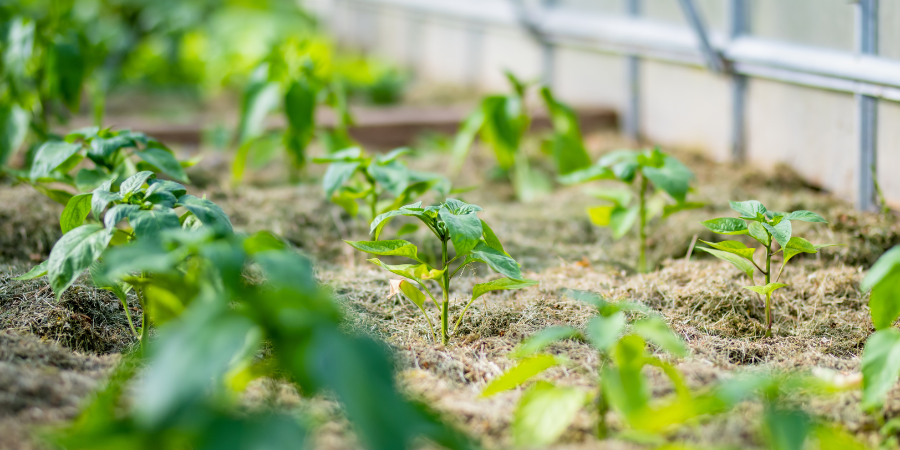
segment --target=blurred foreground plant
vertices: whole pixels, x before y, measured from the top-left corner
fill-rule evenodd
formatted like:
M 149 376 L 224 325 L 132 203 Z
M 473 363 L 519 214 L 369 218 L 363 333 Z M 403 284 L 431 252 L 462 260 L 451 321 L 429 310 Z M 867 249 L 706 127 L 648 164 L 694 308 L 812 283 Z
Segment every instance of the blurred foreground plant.
M 453 333 L 457 330 L 468 307 L 479 297 L 490 291 L 519 289 L 537 284 L 539 282 L 523 278 L 518 264 L 505 250 L 491 228 L 476 215 L 483 208 L 455 199 L 448 199 L 442 204 L 423 208 L 420 201 L 380 215 L 369 225 L 375 241 L 345 241 L 350 245 L 360 251 L 379 256 L 398 256 L 414 260 L 418 264 L 389 265 L 377 258 L 369 259 L 372 263 L 409 280 L 391 280 L 391 297 L 399 292 L 417 306 L 425 317 L 435 341 L 434 330 L 431 320 L 424 308 L 429 298 L 440 309 L 441 325 L 441 340 L 444 345 L 448 343 L 450 335 L 449 324 L 450 282 L 465 266 L 482 262 L 505 277 L 475 285 L 470 299 L 459 315 Z M 417 218 L 428 228 L 441 243 L 441 265 L 437 268 L 432 267 L 419 258 L 417 245 L 404 240 L 378 241 L 382 228 L 395 216 L 408 216 Z M 442 301 L 438 302 L 426 285 L 429 280 L 438 283 L 443 293 Z M 448 247 L 451 242 L 456 253 L 452 258 Z M 451 264 L 458 260 L 458 264 L 451 271 Z M 413 282 L 426 292 L 420 291 Z
M 715 243 L 700 241 L 710 246 L 697 248 L 728 262 L 747 274 L 750 281 L 755 283 L 754 274 L 757 270 L 764 275 L 764 284 L 743 287 L 765 297 L 766 336 L 771 336 L 772 319 L 771 310 L 771 298 L 774 291 L 788 285 L 778 282 L 788 261 L 799 253 L 817 253 L 819 249 L 841 244 L 813 244 L 802 238 L 793 235 L 791 220 L 818 223 L 827 223 L 821 216 L 810 211 L 800 210 L 789 213 L 770 211 L 757 200 L 739 202 L 730 201 L 731 208 L 740 214 L 740 218 L 717 218 L 702 222 L 704 226 L 715 233 L 729 235 L 749 235 L 764 246 L 765 270 L 754 259 L 755 248 L 749 248 L 741 242 L 732 240 Z M 782 266 L 773 280 L 772 256 L 782 252 Z M 772 243 L 777 242 L 781 248 L 773 252 Z
M 694 176 L 688 168 L 675 158 L 656 149 L 643 151 L 619 150 L 608 153 L 599 159 L 593 166 L 572 172 L 559 178 L 562 183 L 569 184 L 582 183 L 595 180 L 615 180 L 628 184 L 638 181 L 637 204 L 632 204 L 634 195 L 631 189 L 604 188 L 590 190 L 590 194 L 611 204 L 587 208 L 592 224 L 610 228 L 615 239 L 622 238 L 637 222 L 640 242 L 638 272 L 646 272 L 648 268 L 646 259 L 647 243 L 647 223 L 659 216 L 663 220 L 676 212 L 703 207 L 702 203 L 685 201 L 690 188 L 690 183 Z M 674 205 L 666 200 L 666 194 L 675 201 Z

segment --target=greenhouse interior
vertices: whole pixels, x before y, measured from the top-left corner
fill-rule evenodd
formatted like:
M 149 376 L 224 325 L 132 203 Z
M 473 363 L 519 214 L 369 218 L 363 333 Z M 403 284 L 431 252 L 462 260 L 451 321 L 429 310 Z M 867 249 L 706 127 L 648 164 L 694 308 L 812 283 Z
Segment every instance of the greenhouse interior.
M 791 450 L 900 449 L 900 222 L 900 49 L 900 1 L 886 0 L 16 0 L 0 2 L 0 450 L 555 449 L 758 449 Z

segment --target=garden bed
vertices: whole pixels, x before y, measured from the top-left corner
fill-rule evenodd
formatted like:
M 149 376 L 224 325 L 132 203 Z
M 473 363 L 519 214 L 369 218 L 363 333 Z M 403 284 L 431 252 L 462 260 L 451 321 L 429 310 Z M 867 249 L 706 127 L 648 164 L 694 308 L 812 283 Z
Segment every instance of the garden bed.
M 237 229 L 245 231 L 272 230 L 315 259 L 319 279 L 333 290 L 348 313 L 348 327 L 383 339 L 396 354 L 400 384 L 414 397 L 427 399 L 444 417 L 492 449 L 511 445 L 509 425 L 521 389 L 484 399 L 479 394 L 487 383 L 514 364 L 506 355 L 522 339 L 549 325 L 582 325 L 593 313 L 586 305 L 562 296 L 565 288 L 595 291 L 612 300 L 635 299 L 660 312 L 687 342 L 692 354 L 675 362 L 691 387 L 700 388 L 744 371 L 832 369 L 851 377 L 859 370 L 859 356 L 867 336 L 874 331 L 859 283 L 868 267 L 888 248 L 900 242 L 900 227 L 893 216 L 856 213 L 849 205 L 807 184 L 784 168 L 762 170 L 712 162 L 689 152 L 674 152 L 699 178 L 695 198 L 708 204 L 702 209 L 680 213 L 652 231 L 650 261 L 660 269 L 645 275 L 633 271 L 637 245 L 631 234 L 619 241 L 589 223 L 584 207 L 598 203 L 577 187 L 563 188 L 532 204 L 515 203 L 512 190 L 504 181 L 487 181 L 491 166 L 487 148 L 476 150 L 455 181 L 456 186 L 481 185 L 461 197 L 486 209 L 482 215 L 520 264 L 526 277 L 540 281 L 540 286 L 485 295 L 472 305 L 458 333 L 447 348 L 432 342 L 416 307 L 396 297 L 388 299 L 388 276 L 340 241 L 366 237 L 365 226 L 325 200 L 317 183 L 323 168 L 310 166 L 304 185 L 289 186 L 279 163 L 251 175 L 246 186 L 230 188 L 226 164 L 214 154 L 194 169 L 191 178 L 205 181 L 200 192 L 224 207 Z M 73 418 L 79 404 L 102 379 L 122 351 L 133 345 L 119 300 L 80 281 L 56 304 L 44 280 L 16 281 L 11 279 L 45 256 L 59 233 L 58 206 L 26 186 L 0 187 L 0 364 L 0 425 L 0 448 L 30 448 L 35 444 L 26 431 Z M 718 240 L 698 222 L 713 217 L 730 216 L 726 201 L 754 198 L 778 210 L 806 209 L 819 212 L 830 224 L 799 224 L 796 229 L 811 241 L 848 244 L 813 255 L 798 256 L 782 277 L 790 285 L 775 296 L 773 337 L 765 339 L 763 309 L 757 297 L 739 287 L 746 281 L 734 267 L 698 252 L 685 259 L 695 239 Z M 245 397 L 247 408 L 302 409 L 327 424 L 316 437 L 320 448 L 353 448 L 356 442 L 336 405 L 327 399 L 304 399 L 281 380 L 261 380 L 252 384 Z M 758 405 L 748 404 L 724 415 L 683 428 L 677 436 L 700 444 L 754 448 L 763 446 L 757 433 Z M 858 391 L 809 400 L 810 412 L 837 422 L 872 445 L 878 442 L 876 417 L 861 414 Z M 571 367 L 551 369 L 546 375 L 559 384 L 591 388 L 598 377 L 597 356 L 586 344 L 567 341 L 550 347 L 576 363 Z M 598 448 L 587 411 L 582 412 L 558 448 Z M 442 171 L 447 154 L 427 151 L 410 163 L 418 169 Z M 614 133 L 591 133 L 587 146 L 604 152 L 624 144 Z M 458 280 L 459 290 L 487 280 L 488 272 L 468 272 Z M 886 421 L 900 411 L 900 393 L 894 390 L 886 400 Z M 654 395 L 671 392 L 671 385 L 655 372 L 651 376 Z M 634 448 L 635 443 L 604 440 L 604 448 Z M 463 303 L 461 290 L 452 303 L 451 316 L 458 314 Z

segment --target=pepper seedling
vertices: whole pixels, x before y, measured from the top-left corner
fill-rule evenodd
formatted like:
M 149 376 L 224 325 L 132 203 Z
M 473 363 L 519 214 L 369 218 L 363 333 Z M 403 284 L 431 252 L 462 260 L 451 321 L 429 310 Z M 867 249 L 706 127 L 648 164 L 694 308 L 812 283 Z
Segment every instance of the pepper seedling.
M 523 278 L 519 265 L 504 249 L 501 243 L 488 224 L 476 216 L 483 208 L 455 199 L 447 199 L 442 204 L 424 207 L 418 202 L 379 215 L 371 223 L 370 230 L 376 240 L 370 241 L 344 241 L 358 250 L 378 256 L 398 256 L 412 259 L 416 264 L 390 265 L 375 257 L 368 261 L 404 278 L 391 281 L 391 295 L 401 293 L 417 306 L 427 320 L 432 336 L 436 342 L 433 323 L 425 310 L 426 303 L 429 298 L 440 310 L 442 344 L 447 345 L 450 336 L 449 325 L 450 282 L 462 269 L 471 264 L 483 263 L 504 277 L 475 285 L 470 299 L 459 315 L 453 333 L 457 330 L 468 307 L 479 297 L 490 291 L 519 289 L 537 284 L 539 282 Z M 436 269 L 419 258 L 417 245 L 404 240 L 378 240 L 383 227 L 393 218 L 399 216 L 414 217 L 422 222 L 441 243 L 441 265 Z M 436 282 L 442 290 L 442 301 L 438 302 L 428 287 L 428 282 Z M 448 247 L 451 243 L 456 254 L 452 256 Z M 450 265 L 457 261 L 455 268 Z
M 792 220 L 816 223 L 827 223 L 824 218 L 811 211 L 800 210 L 789 213 L 770 211 L 759 201 L 751 200 L 741 202 L 729 201 L 731 208 L 740 214 L 740 218 L 718 218 L 705 221 L 701 223 L 712 232 L 725 235 L 749 235 L 764 247 L 765 270 L 754 259 L 755 247 L 748 247 L 742 242 L 731 240 L 716 243 L 700 241 L 710 246 L 697 248 L 730 263 L 745 273 L 754 284 L 754 275 L 757 270 L 764 275 L 765 284 L 743 287 L 765 297 L 766 337 L 771 336 L 772 319 L 771 308 L 771 298 L 774 291 L 788 285 L 778 282 L 788 261 L 800 253 L 817 253 L 819 249 L 841 244 L 813 244 L 803 238 L 792 235 Z M 782 263 L 777 275 L 772 280 L 772 256 L 782 252 Z M 781 248 L 773 251 L 772 243 L 778 243 Z
M 591 221 L 598 226 L 610 228 L 615 239 L 622 238 L 637 222 L 640 244 L 638 270 L 643 273 L 648 270 L 646 258 L 647 246 L 647 223 L 657 217 L 664 219 L 677 212 L 703 207 L 703 203 L 685 201 L 690 188 L 690 183 L 694 176 L 688 168 L 674 157 L 654 148 L 652 151 L 617 150 L 604 155 L 594 165 L 560 177 L 559 181 L 564 184 L 576 184 L 596 180 L 616 180 L 626 184 L 638 183 L 637 204 L 634 204 L 634 194 L 631 189 L 607 188 L 589 190 L 589 194 L 606 201 L 605 205 L 589 207 L 587 211 Z M 666 194 L 675 202 L 666 199 Z
M 334 203 L 342 207 L 353 217 L 359 213 L 361 203 L 363 203 L 370 223 L 378 214 L 396 209 L 415 200 L 429 190 L 433 190 L 443 198 L 450 194 L 451 184 L 449 180 L 439 174 L 415 171 L 408 168 L 399 158 L 412 153 L 410 148 L 398 148 L 386 154 L 369 156 L 360 147 L 351 147 L 323 157 L 312 159 L 316 163 L 330 163 L 322 181 L 326 196 Z

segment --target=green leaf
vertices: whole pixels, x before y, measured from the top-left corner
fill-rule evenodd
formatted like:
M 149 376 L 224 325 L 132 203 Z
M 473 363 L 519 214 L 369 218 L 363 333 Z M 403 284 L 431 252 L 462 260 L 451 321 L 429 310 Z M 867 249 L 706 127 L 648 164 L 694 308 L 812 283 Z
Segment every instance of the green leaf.
M 160 208 L 158 207 L 150 210 L 138 210 L 131 212 L 128 216 L 129 222 L 134 230 L 135 236 L 139 239 L 146 239 L 158 237 L 163 230 L 182 228 L 178 216 L 171 208 Z
M 538 382 L 523 394 L 515 410 L 513 420 L 513 436 L 517 445 L 531 447 L 549 445 L 556 441 L 573 422 L 578 412 L 586 404 L 586 394 L 576 387 L 557 387 L 547 382 Z
M 449 234 L 457 255 L 466 255 L 480 242 L 483 231 L 480 219 L 475 212 L 459 215 L 455 214 L 449 210 L 446 206 L 442 206 L 439 215 L 440 219 L 446 224 Z
M 479 241 L 468 256 L 472 259 L 483 262 L 502 275 L 515 280 L 521 280 L 522 277 L 519 265 L 509 256 L 495 249 L 490 247 L 486 243 Z
M 633 322 L 633 328 L 634 332 L 649 341 L 666 351 L 680 357 L 686 356 L 688 351 L 686 345 L 681 337 L 674 333 L 664 320 L 660 317 L 655 315 Z
M 77 33 L 69 32 L 57 38 L 48 52 L 47 69 L 51 89 L 60 98 L 70 111 L 77 112 L 79 108 L 83 83 L 88 71 L 86 64 L 90 59 L 82 50 Z
M 301 165 L 305 162 L 305 149 L 313 137 L 315 129 L 315 114 L 318 90 L 306 79 L 300 79 L 291 83 L 284 97 L 284 109 L 288 122 L 288 130 L 286 134 L 287 147 L 293 152 L 295 161 Z
M 773 237 L 775 241 L 779 243 L 782 247 L 786 247 L 791 238 L 792 230 L 791 221 L 784 219 L 780 222 L 773 226 L 767 223 L 762 223 L 762 225 Z
M 115 175 L 110 174 L 99 169 L 80 169 L 75 176 L 75 184 L 77 189 L 83 192 L 92 191 L 105 182 L 114 179 Z
M 765 246 L 769 246 L 771 242 L 771 238 L 768 232 L 762 223 L 756 222 L 751 222 L 748 227 L 748 234 L 756 240 Z
M 785 409 L 779 406 L 768 406 L 765 410 L 763 421 L 765 426 L 770 447 L 773 450 L 803 450 L 809 433 L 812 421 L 808 414 L 801 410 L 797 409 Z
M 47 188 L 48 187 L 38 184 L 32 186 L 40 192 L 52 200 L 64 206 L 69 203 L 68 202 L 73 196 L 72 194 L 64 190 Z
M 690 170 L 674 157 L 667 155 L 663 155 L 663 163 L 661 167 L 656 167 L 646 166 L 642 168 L 642 172 L 653 184 L 656 188 L 661 189 L 667 193 L 679 203 L 683 203 L 689 188 L 689 183 L 693 176 Z
M 151 178 L 148 180 L 149 186 L 144 194 L 149 197 L 158 192 L 166 192 L 171 194 L 177 198 L 187 194 L 187 189 L 182 184 L 168 180 L 163 180 L 156 178 Z
M 619 337 L 625 328 L 626 320 L 624 312 L 619 311 L 607 316 L 602 315 L 593 317 L 587 324 L 585 329 L 585 333 L 588 340 L 595 348 L 601 351 L 606 352 L 615 345 Z
M 748 234 L 748 226 L 744 220 L 733 218 L 718 218 L 700 222 L 711 231 L 720 234 L 733 235 Z
M 675 213 L 687 210 L 703 208 L 705 204 L 701 202 L 682 202 L 671 205 L 665 205 L 663 209 L 663 213 L 662 217 L 666 218 Z
M 614 239 L 620 239 L 631 229 L 638 218 L 640 210 L 638 205 L 634 205 L 631 207 L 626 209 L 622 208 L 617 208 L 613 210 L 610 216 L 610 227 Z
M 700 239 L 699 241 L 708 245 L 713 248 L 723 251 L 735 254 L 749 260 L 753 261 L 753 255 L 756 249 L 757 248 L 749 248 L 744 244 L 742 242 L 730 240 L 716 243 L 708 242 Z
M 253 138 L 260 136 L 265 130 L 264 121 L 267 115 L 277 107 L 280 102 L 280 89 L 278 83 L 268 81 L 269 68 L 268 64 L 262 64 L 254 70 L 247 85 L 242 100 L 238 139 L 242 144 Z
M 442 208 L 447 209 L 454 214 L 458 215 L 462 215 L 474 213 L 484 211 L 479 205 L 469 204 L 460 200 L 452 198 L 447 198 L 441 206 Z
M 483 237 L 486 244 L 490 247 L 501 252 L 506 255 L 510 256 L 505 250 L 502 245 L 499 239 L 487 223 L 482 220 Z
M 361 162 L 336 162 L 329 165 L 323 178 L 322 185 L 327 197 L 331 197 L 335 191 L 346 183 L 361 166 Z
M 61 237 L 52 249 L 47 264 L 47 268 L 50 284 L 58 299 L 83 271 L 89 267 L 103 253 L 113 235 L 112 231 L 98 225 L 88 224 L 73 229 Z
M 785 217 L 786 220 L 798 220 L 808 222 L 828 223 L 827 221 L 819 215 L 813 212 L 805 210 L 797 210 L 799 211 L 794 211 Z
M 444 270 L 435 269 L 424 263 L 420 264 L 413 264 L 391 265 L 385 264 L 376 258 L 366 260 L 385 269 L 395 274 L 415 280 L 419 281 L 437 279 L 443 275 Z M 386 241 L 375 241 L 378 242 L 388 242 Z
M 860 284 L 860 289 L 865 292 L 870 290 L 888 276 L 897 276 L 896 272 L 900 269 L 900 244 L 886 252 L 873 264 Z
M 402 225 L 400 229 L 396 232 L 397 236 L 402 236 L 402 235 L 415 233 L 419 228 L 417 225 L 408 223 L 403 225 Z
M 345 241 L 345 242 L 358 250 L 371 254 L 382 256 L 402 256 L 424 263 L 417 255 L 417 247 L 413 244 L 404 240 L 363 241 Z
M 139 191 L 143 185 L 147 180 L 156 175 L 150 171 L 141 171 L 124 180 L 119 187 L 119 193 L 123 196 Z
M 48 268 L 49 260 L 46 260 L 35 266 L 30 270 L 24 274 L 18 277 L 14 277 L 13 279 L 22 281 L 29 280 L 41 277 L 47 274 Z
M 627 189 L 615 188 L 604 188 L 600 189 L 593 189 L 585 190 L 585 193 L 600 199 L 609 201 L 620 207 L 627 207 L 630 202 L 631 202 L 633 195 L 631 191 Z
M 876 329 L 879 330 L 890 328 L 900 315 L 900 269 L 895 269 L 890 276 L 886 277 L 872 288 L 869 300 L 869 306 L 872 320 Z
M 730 205 L 733 210 L 741 214 L 741 217 L 756 220 L 759 215 L 765 216 L 767 209 L 759 201 L 753 200 L 739 202 L 729 201 Z
M 748 260 L 740 256 L 733 253 L 718 250 L 710 248 L 700 247 L 696 247 L 697 250 L 702 250 L 730 263 L 745 273 L 752 281 L 755 268 L 755 266 Z
M 609 227 L 613 211 L 621 208 L 617 206 L 604 205 L 606 206 L 598 206 L 588 207 L 586 210 L 590 220 L 594 225 L 602 227 Z
M 391 298 L 399 292 L 410 301 L 421 309 L 427 301 L 427 296 L 423 293 L 411 283 L 405 280 L 390 280 L 391 289 L 391 293 L 388 298 Z
M 861 361 L 861 369 L 863 376 L 861 406 L 866 410 L 873 410 L 882 406 L 887 396 L 887 392 L 895 385 L 900 373 L 900 330 L 888 328 L 877 331 L 870 336 L 866 342 Z
M 94 216 L 97 220 L 100 220 L 102 214 L 109 204 L 115 201 L 122 201 L 122 196 L 118 193 L 109 191 L 111 182 L 106 182 L 95 190 L 93 191 L 91 199 L 91 209 Z
M 580 331 L 572 327 L 566 326 L 552 326 L 542 330 L 523 341 L 509 354 L 509 357 L 516 359 L 530 356 L 541 351 L 546 347 L 551 344 L 561 340 L 577 337 L 581 335 Z
M 452 151 L 451 164 L 451 171 L 455 173 L 460 169 L 476 136 L 483 125 L 485 117 L 482 109 L 478 108 L 464 120 L 455 138 Z
M 180 182 L 187 183 L 189 180 L 181 165 L 170 151 L 160 148 L 154 147 L 150 147 L 142 151 L 136 152 L 141 159 L 158 168 L 165 174 Z
M 62 141 L 51 141 L 43 144 L 39 147 L 34 157 L 34 162 L 31 168 L 29 176 L 32 182 L 47 177 L 70 158 L 81 150 L 81 145 Z
M 595 180 L 600 180 L 615 179 L 616 177 L 612 170 L 607 167 L 598 165 L 595 165 L 560 176 L 557 179 L 561 184 L 570 185 L 582 183 Z
M 750 290 L 758 293 L 762 295 L 769 296 L 772 292 L 776 290 L 787 286 L 786 284 L 782 283 L 771 282 L 764 286 L 743 286 L 744 289 Z
M 807 240 L 799 237 L 791 237 L 787 245 L 783 250 L 783 256 L 782 269 L 792 257 L 800 253 L 817 253 L 817 248 Z
M 540 283 L 536 280 L 522 279 L 513 279 L 504 277 L 483 283 L 476 284 L 473 288 L 473 292 L 471 302 L 488 292 L 499 290 L 515 290 L 536 285 Z
M 92 194 L 87 193 L 73 196 L 67 203 L 60 217 L 60 224 L 63 234 L 84 224 L 84 222 L 91 210 Z
M 554 133 L 551 139 L 552 154 L 556 163 L 557 171 L 562 175 L 591 166 L 591 161 L 583 144 L 577 116 L 575 112 L 566 105 L 557 101 L 548 87 L 543 87 L 540 92 L 550 114 Z
M 388 223 L 390 219 L 396 216 L 414 216 L 427 223 L 428 221 L 425 215 L 425 210 L 421 206 L 421 202 L 417 202 L 412 204 L 404 206 L 396 210 L 388 211 L 377 216 L 374 219 L 370 225 L 370 233 L 374 234 L 375 239 L 377 240 L 383 227 Z
M 30 120 L 29 114 L 17 104 L 10 102 L 4 102 L 0 107 L 0 167 L 5 165 L 9 158 L 23 143 L 27 133 Z
M 191 195 L 184 195 L 178 199 L 178 204 L 193 213 L 200 221 L 203 225 L 221 232 L 232 233 L 233 229 L 229 218 L 219 206 L 212 202 L 206 199 L 202 199 Z
M 546 370 L 561 363 L 556 357 L 549 355 L 537 355 L 522 360 L 514 367 L 499 377 L 493 380 L 484 390 L 480 396 L 487 397 L 498 393 L 504 391 L 516 388 L 534 376 L 539 374 Z

